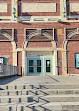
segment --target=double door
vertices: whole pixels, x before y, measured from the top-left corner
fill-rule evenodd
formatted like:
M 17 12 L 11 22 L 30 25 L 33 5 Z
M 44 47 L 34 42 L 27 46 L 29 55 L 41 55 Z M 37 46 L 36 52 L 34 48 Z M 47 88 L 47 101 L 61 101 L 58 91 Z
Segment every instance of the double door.
M 52 58 L 50 57 L 43 57 L 39 58 L 41 57 L 35 58 L 36 57 L 32 58 L 27 58 L 27 75 L 39 75 L 52 74 L 52 68 L 53 70 L 52 63 Z

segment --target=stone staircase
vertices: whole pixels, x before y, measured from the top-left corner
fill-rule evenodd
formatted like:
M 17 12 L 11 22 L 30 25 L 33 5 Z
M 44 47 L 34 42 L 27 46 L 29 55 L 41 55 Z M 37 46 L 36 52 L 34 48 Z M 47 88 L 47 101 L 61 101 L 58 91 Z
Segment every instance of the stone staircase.
M 32 85 L 26 84 L 28 85 L 24 84 L 22 85 L 18 84 L 20 85 L 16 84 L 18 85 L 0 85 L 0 111 L 79 111 L 79 85 L 74 85 L 62 84 L 64 85 L 59 84 L 55 84 L 39 85 Z

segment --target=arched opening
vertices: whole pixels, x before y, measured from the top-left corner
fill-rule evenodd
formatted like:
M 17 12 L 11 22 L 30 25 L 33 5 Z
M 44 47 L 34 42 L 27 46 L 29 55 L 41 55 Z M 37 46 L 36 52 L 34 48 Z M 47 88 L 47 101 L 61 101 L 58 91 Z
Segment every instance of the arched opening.
M 65 66 L 68 66 L 66 67 L 66 72 L 67 72 L 67 74 L 79 74 L 79 69 L 74 66 L 76 65 L 75 59 L 76 60 L 76 56 L 75 55 L 76 53 L 79 53 L 79 29 L 78 28 L 72 32 L 67 35 L 66 35 L 66 40 L 64 41 L 63 48 L 65 49 L 65 56 L 64 55 L 65 58 L 64 61 L 62 61 L 63 62 L 63 64 L 66 64 Z M 63 69 L 65 69 L 65 67 Z M 64 65 L 63 65 L 64 66 Z

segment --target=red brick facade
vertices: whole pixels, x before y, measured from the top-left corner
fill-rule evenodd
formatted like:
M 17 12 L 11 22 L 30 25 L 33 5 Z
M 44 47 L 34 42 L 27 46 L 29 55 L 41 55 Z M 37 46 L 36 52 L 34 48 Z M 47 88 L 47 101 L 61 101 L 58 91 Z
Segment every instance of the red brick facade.
M 43 41 L 43 39 L 40 41 L 29 41 L 26 47 L 27 48 L 46 48 L 53 48 L 52 43 L 52 41 L 55 41 L 56 45 L 57 55 L 57 62 L 58 74 L 61 75 L 63 74 L 62 69 L 63 65 L 62 64 L 62 51 L 65 50 L 67 53 L 67 73 L 70 74 L 79 74 L 79 69 L 76 69 L 75 66 L 75 53 L 79 53 L 79 41 L 78 37 L 79 35 L 77 35 L 77 39 L 73 35 L 72 39 L 74 38 L 74 40 L 68 40 L 67 35 L 72 32 L 71 30 L 68 34 L 66 34 L 66 29 L 72 28 L 72 29 L 76 28 L 75 29 L 79 28 L 79 22 L 60 22 L 61 21 L 52 22 L 54 21 L 48 22 L 49 21 L 45 22 L 23 22 L 25 23 L 19 22 L 11 22 L 10 20 L 10 24 L 8 21 L 7 23 L 5 19 L 4 18 L 5 23 L 0 23 L 0 29 L 15 29 L 14 34 L 14 41 L 0 41 L 0 56 L 3 57 L 5 57 L 4 56 L 9 58 L 8 60 L 8 64 L 11 65 L 13 64 L 13 47 L 11 43 L 11 42 L 15 42 L 17 47 L 16 49 L 18 54 L 17 55 L 18 74 L 21 75 L 22 73 L 22 52 L 24 45 L 24 44 L 26 40 L 25 29 L 36 29 L 34 30 L 41 29 L 51 29 L 55 31 L 53 32 L 55 33 L 51 32 L 52 38 L 54 38 L 54 40 Z M 17 2 L 18 6 L 18 16 L 50 16 L 57 17 L 55 16 L 60 16 L 60 0 L 44 0 L 46 1 L 38 0 L 17 0 L 20 2 Z M 37 12 L 30 13 L 32 12 L 26 13 L 22 13 L 22 4 L 23 2 L 36 3 L 56 3 L 56 12 L 43 12 L 35 13 Z M 0 13 L 0 16 L 11 16 L 12 14 L 11 4 L 11 0 L 3 0 L 8 3 L 8 13 Z M 67 0 L 68 5 L 67 10 L 67 16 L 72 15 L 70 12 L 70 3 L 72 2 L 76 2 L 73 0 Z M 68 42 L 66 51 L 64 48 L 64 45 L 66 39 Z M 1 2 L 3 1 L 1 0 L 0 0 Z M 78 12 L 77 15 L 79 14 Z M 52 36 L 54 35 L 54 37 Z
M 67 47 L 67 55 L 68 69 L 68 73 L 71 74 L 79 74 L 79 69 L 75 68 L 75 53 L 79 53 L 79 41 L 69 41 Z
M 8 65 L 12 65 L 13 61 L 12 60 L 12 50 L 13 50 L 11 42 L 0 42 L 0 57 L 8 57 Z
M 29 26 L 29 25 L 24 25 L 20 23 L 15 24 L 11 23 L 12 24 L 0 24 L 0 27 L 3 28 L 4 28 L 4 26 L 8 28 L 13 28 L 17 30 L 17 36 L 16 40 L 15 40 L 17 44 L 17 48 L 21 48 L 23 47 L 24 39 L 25 38 L 24 35 L 24 29 L 29 27 L 29 28 L 45 28 L 45 27 L 49 28 L 62 29 L 63 34 L 58 36 L 57 36 L 56 40 L 57 48 L 61 48 L 63 47 L 64 39 L 65 39 L 64 36 L 64 28 L 68 28 L 67 27 L 66 25 L 63 25 L 63 29 L 60 23 L 44 23 L 40 24 L 34 23 L 30 24 L 30 27 Z M 67 51 L 68 59 L 68 72 L 72 74 L 78 74 L 79 72 L 79 70 L 77 69 L 75 69 L 75 61 L 74 54 L 79 51 L 79 41 L 69 41 L 68 44 L 67 49 L 68 53 Z M 4 55 L 9 56 L 9 64 L 12 64 L 12 46 L 10 42 L 0 42 L 0 50 L 1 56 Z M 28 44 L 28 47 L 52 47 L 51 43 L 49 42 L 30 42 L 32 43 Z M 61 76 L 62 72 L 62 52 L 60 51 L 58 51 L 58 62 L 60 63 L 59 68 L 59 73 Z M 18 56 L 19 56 L 18 59 L 19 74 L 21 74 L 22 62 L 22 55 L 19 51 Z M 72 24 L 74 25 L 74 24 L 73 22 L 70 26 L 69 24 L 69 27 L 73 27 Z M 78 27 L 78 23 L 75 23 L 76 26 L 74 27 Z M 72 69 L 73 67 L 73 71 Z

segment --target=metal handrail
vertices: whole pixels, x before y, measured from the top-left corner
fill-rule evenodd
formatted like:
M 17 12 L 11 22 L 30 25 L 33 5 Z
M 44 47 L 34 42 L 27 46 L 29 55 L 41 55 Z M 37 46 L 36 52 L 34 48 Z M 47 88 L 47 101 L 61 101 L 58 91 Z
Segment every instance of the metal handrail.
M 0 64 L 0 77 L 8 76 L 17 75 L 18 73 L 18 67 L 17 66 L 13 66 L 9 65 Z M 1 68 L 2 68 L 2 69 L 1 70 Z

